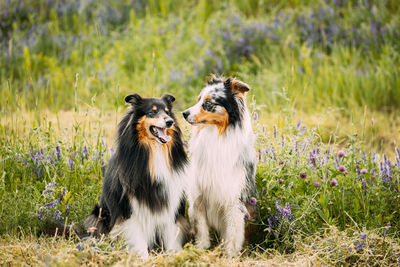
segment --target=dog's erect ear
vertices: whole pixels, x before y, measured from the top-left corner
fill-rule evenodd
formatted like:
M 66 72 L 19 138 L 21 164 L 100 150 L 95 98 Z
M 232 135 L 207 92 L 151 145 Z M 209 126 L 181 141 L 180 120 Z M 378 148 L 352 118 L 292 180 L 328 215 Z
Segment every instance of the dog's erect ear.
M 133 106 L 135 106 L 142 102 L 142 98 L 137 94 L 130 94 L 132 95 L 127 95 L 125 98 L 125 102 L 131 104 Z
M 247 84 L 241 81 L 236 79 L 237 78 L 233 78 L 229 77 L 225 82 L 225 85 L 229 85 L 233 95 L 237 95 L 237 96 L 241 97 L 245 96 L 248 91 L 250 91 L 250 86 Z
M 169 94 L 165 93 L 167 94 L 165 94 L 160 98 L 163 100 L 169 105 L 173 105 L 171 104 L 175 101 L 175 97 L 173 95 Z

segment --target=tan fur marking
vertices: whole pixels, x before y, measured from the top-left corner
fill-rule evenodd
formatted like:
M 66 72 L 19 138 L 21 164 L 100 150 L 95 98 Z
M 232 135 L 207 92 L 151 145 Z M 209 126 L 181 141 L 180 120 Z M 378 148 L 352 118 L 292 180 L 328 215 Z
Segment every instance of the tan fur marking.
M 231 89 L 234 95 L 238 96 L 239 97 L 244 98 L 246 94 L 250 89 L 250 86 L 245 83 L 241 81 L 236 79 L 237 78 L 232 78 L 231 83 Z
M 157 109 L 156 105 L 155 107 L 154 105 L 152 108 L 153 111 L 156 111 Z
M 150 126 L 156 125 L 160 118 L 148 118 L 147 116 L 143 116 L 139 121 L 137 126 L 139 142 L 148 147 L 150 151 L 149 156 L 149 166 L 151 181 L 154 182 L 155 175 L 154 170 L 154 162 L 155 144 L 158 142 L 155 137 L 151 134 L 150 130 Z M 162 144 L 165 160 L 166 158 L 167 165 L 170 169 L 170 157 L 171 149 L 174 139 L 166 144 Z M 173 129 L 167 129 L 167 134 L 173 138 Z
M 210 124 L 213 124 L 217 126 L 219 133 L 219 135 L 222 135 L 225 131 L 229 123 L 229 116 L 226 110 L 224 108 L 224 114 L 220 114 L 206 111 L 202 108 L 201 108 L 200 112 L 194 116 L 194 119 L 196 123 Z
M 144 116 L 139 121 L 137 125 L 138 136 L 139 142 L 148 147 L 150 152 L 149 155 L 149 166 L 150 176 L 151 182 L 154 182 L 154 152 L 155 146 L 154 148 L 155 143 L 153 142 L 157 142 L 154 137 L 150 132 L 149 127 L 152 125 L 151 122 L 154 122 L 154 119 L 149 119 L 148 117 Z
M 175 142 L 174 137 L 174 127 L 172 128 L 166 129 L 166 133 L 169 137 L 170 135 L 172 139 L 171 141 L 167 143 L 162 146 L 163 148 L 164 155 L 167 160 L 167 165 L 170 170 L 171 170 L 171 164 L 170 160 L 171 156 L 171 149 L 174 142 Z
M 167 112 L 169 111 L 169 110 L 166 106 L 164 110 Z

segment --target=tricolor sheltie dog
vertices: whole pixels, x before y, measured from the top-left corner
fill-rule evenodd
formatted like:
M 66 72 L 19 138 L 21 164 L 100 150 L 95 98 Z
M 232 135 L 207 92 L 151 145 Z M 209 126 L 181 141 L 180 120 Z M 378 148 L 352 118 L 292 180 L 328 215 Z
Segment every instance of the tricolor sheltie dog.
M 126 96 L 125 101 L 132 106 L 119 124 L 116 150 L 109 163 L 104 180 L 102 192 L 99 203 L 85 221 L 85 228 L 94 235 L 110 233 L 113 237 L 120 236 L 125 239 L 128 249 L 143 258 L 147 258 L 150 250 L 156 245 L 167 251 L 181 250 L 184 234 L 178 225 L 184 226 L 185 199 L 183 190 L 184 186 L 184 179 L 183 174 L 187 164 L 187 159 L 182 140 L 182 135 L 172 111 L 172 103 L 176 99 L 171 95 L 165 94 L 160 98 L 143 98 L 136 94 Z
M 254 215 L 255 207 L 248 204 L 249 199 L 257 193 L 255 184 L 256 156 L 254 145 L 255 138 L 252 129 L 249 111 L 246 106 L 246 93 L 251 89 L 248 85 L 233 78 L 223 78 L 212 76 L 207 83 L 205 88 L 200 93 L 197 104 L 183 112 L 184 118 L 193 126 L 189 149 L 191 158 L 189 173 L 191 181 L 188 188 L 189 216 L 195 231 L 197 245 L 201 248 L 208 248 L 210 244 L 209 230 L 211 228 L 217 231 L 221 237 L 227 254 L 231 256 L 236 255 L 242 249 L 245 239 L 245 218 Z

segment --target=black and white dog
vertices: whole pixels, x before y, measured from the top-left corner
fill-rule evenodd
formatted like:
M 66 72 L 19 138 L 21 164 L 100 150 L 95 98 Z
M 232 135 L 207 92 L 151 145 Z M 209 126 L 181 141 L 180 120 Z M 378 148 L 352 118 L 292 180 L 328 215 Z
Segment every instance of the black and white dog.
M 85 221 L 85 226 L 88 231 L 96 235 L 110 233 L 112 237 L 119 236 L 125 238 L 128 249 L 143 258 L 147 258 L 150 250 L 156 245 L 161 245 L 166 251 L 176 251 L 182 249 L 184 221 L 185 204 L 184 193 L 184 180 L 183 175 L 188 161 L 182 141 L 182 135 L 172 111 L 172 103 L 176 99 L 171 95 L 165 94 L 160 98 L 143 98 L 136 94 L 126 96 L 125 101 L 131 104 L 131 108 L 119 124 L 116 152 L 110 160 L 104 180 L 100 202 Z
M 252 129 L 249 111 L 246 106 L 245 95 L 251 88 L 246 84 L 233 78 L 225 78 L 212 76 L 199 96 L 197 104 L 183 112 L 184 118 L 193 126 L 189 149 L 191 157 L 189 172 L 191 179 L 188 189 L 189 211 L 189 216 L 195 230 L 197 244 L 201 249 L 210 247 L 209 227 L 215 229 L 222 237 L 226 253 L 231 256 L 236 255 L 242 249 L 245 239 L 245 217 L 252 216 L 256 208 L 248 203 L 249 199 L 257 193 L 255 182 L 256 160 L 256 154 L 254 146 L 255 139 Z

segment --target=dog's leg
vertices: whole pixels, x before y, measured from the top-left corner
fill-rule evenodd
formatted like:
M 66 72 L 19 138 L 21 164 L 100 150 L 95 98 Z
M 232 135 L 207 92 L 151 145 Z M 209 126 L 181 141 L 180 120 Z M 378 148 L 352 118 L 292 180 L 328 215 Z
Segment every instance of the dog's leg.
M 111 232 L 111 235 L 115 237 L 120 234 L 125 240 L 125 244 L 127 245 L 129 251 L 137 255 L 143 259 L 148 259 L 149 255 L 148 248 L 148 241 L 143 229 L 142 225 L 132 218 L 128 220 L 120 227 L 119 227 Z
M 206 249 L 210 247 L 210 241 L 209 230 L 207 222 L 206 214 L 206 210 L 201 196 L 198 196 L 194 202 L 194 204 L 190 206 L 189 211 L 189 217 L 191 218 L 192 224 L 194 227 L 196 235 L 196 246 L 202 249 Z
M 222 233 L 222 237 L 224 241 L 224 245 L 227 255 L 231 257 L 235 256 L 239 253 L 242 248 L 244 241 L 244 217 L 243 213 L 238 206 L 232 206 L 227 209 L 225 213 L 224 223 L 225 223 L 223 232 Z
M 171 222 L 165 225 L 164 226 L 161 232 L 164 247 L 167 252 L 176 252 L 180 250 L 182 250 L 182 244 L 180 239 L 181 235 L 180 234 L 180 230 L 177 226 L 173 220 Z

